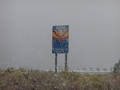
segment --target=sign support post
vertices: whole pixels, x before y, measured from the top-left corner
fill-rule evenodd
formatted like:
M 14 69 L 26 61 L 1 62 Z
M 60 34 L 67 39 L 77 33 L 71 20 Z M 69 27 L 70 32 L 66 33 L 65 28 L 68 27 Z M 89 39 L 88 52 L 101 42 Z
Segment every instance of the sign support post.
M 65 71 L 69 70 L 68 69 L 67 62 L 67 52 L 65 55 Z
M 55 73 L 57 73 L 57 53 L 55 53 Z

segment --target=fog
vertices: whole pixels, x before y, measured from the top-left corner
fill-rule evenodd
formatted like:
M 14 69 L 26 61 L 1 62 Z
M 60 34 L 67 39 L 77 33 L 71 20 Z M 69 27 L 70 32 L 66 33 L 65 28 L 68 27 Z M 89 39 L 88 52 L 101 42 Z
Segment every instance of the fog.
M 120 1 L 118 0 L 58 0 L 60 1 L 54 0 L 0 0 L 0 68 L 11 67 L 19 67 L 32 68 L 44 70 L 49 69 L 54 69 L 54 60 L 55 56 L 52 52 L 52 25 L 69 25 L 69 45 L 68 62 L 68 66 L 73 69 L 77 67 L 82 68 L 84 67 L 89 68 L 89 67 L 110 68 L 119 60 L 120 56 Z M 58 57 L 58 66 L 64 66 L 64 54 L 60 54 Z

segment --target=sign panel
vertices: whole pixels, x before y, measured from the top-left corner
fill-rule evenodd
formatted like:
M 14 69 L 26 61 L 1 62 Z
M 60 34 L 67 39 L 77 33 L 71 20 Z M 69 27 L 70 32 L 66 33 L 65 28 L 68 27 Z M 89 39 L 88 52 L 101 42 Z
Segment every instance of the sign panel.
M 52 53 L 68 53 L 68 40 L 69 32 L 68 34 L 69 30 L 69 26 L 67 25 L 59 25 L 57 26 L 53 26 L 52 37 Z

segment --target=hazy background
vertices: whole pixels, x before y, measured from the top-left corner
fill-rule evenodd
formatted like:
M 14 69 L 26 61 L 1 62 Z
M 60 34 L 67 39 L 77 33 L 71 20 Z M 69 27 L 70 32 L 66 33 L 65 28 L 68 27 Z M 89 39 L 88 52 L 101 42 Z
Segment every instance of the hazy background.
M 111 68 L 117 61 L 120 57 L 120 4 L 120 0 L 0 0 L 0 67 L 4 68 L 10 66 L 16 67 L 35 68 L 44 70 L 49 69 L 54 69 L 54 54 L 52 54 L 52 25 L 64 25 L 68 24 L 70 26 L 69 35 L 70 33 L 69 42 L 69 48 L 68 61 L 69 67 L 73 68 L 73 69 L 77 67 L 81 68 L 85 67 L 87 68 L 92 67 L 107 68 Z M 59 66 L 64 66 L 64 55 L 58 55 L 58 60 Z

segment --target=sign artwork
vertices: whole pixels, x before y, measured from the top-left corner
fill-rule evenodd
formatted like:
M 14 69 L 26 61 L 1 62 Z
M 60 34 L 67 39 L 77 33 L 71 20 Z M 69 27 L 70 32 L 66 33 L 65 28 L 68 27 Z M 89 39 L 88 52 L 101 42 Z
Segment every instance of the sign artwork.
M 69 32 L 68 34 L 69 30 L 69 26 L 67 25 L 61 25 L 59 26 L 53 26 L 52 35 L 52 53 L 68 53 L 68 40 Z

